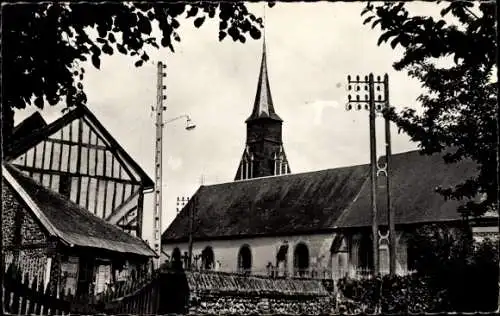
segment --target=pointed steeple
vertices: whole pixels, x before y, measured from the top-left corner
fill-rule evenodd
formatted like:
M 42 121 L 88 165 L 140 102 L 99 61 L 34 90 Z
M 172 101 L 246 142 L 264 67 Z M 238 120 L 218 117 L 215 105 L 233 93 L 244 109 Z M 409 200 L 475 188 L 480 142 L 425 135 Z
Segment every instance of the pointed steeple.
M 273 104 L 268 76 L 267 64 L 265 34 L 263 37 L 263 46 L 262 57 L 259 76 L 256 95 L 255 99 L 252 113 L 246 122 L 257 119 L 262 118 L 270 118 L 279 121 L 283 121 L 275 112 Z

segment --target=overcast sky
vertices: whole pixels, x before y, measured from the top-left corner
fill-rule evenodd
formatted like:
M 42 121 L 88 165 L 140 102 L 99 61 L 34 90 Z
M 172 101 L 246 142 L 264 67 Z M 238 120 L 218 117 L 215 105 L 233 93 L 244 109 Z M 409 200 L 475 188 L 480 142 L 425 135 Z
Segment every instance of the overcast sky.
M 182 114 L 189 114 L 197 126 L 193 131 L 185 131 L 185 121 L 180 120 L 167 125 L 164 134 L 164 196 L 163 228 L 167 227 L 176 214 L 176 196 L 190 196 L 199 187 L 202 175 L 206 185 L 232 181 L 244 148 L 246 131 L 244 122 L 251 112 L 255 96 L 263 43 L 259 40 L 250 40 L 245 44 L 235 43 L 228 37 L 221 44 L 218 40 L 218 20 L 208 21 L 199 29 L 194 28 L 192 19 L 183 23 L 179 32 L 182 39 L 174 55 L 168 50 L 151 51 L 152 61 L 140 68 L 134 68 L 134 58 L 115 55 L 103 59 L 99 70 L 86 66 L 85 86 L 88 97 L 88 107 L 118 141 L 152 178 L 154 165 L 154 125 L 151 107 L 155 103 L 156 83 L 156 61 L 167 62 L 167 103 L 166 119 Z M 276 111 L 284 121 L 283 128 L 284 147 L 293 173 L 297 173 L 369 162 L 368 112 L 345 112 L 347 74 L 364 75 L 372 72 L 376 75 L 390 74 L 390 98 L 392 105 L 417 107 L 416 98 L 421 91 L 419 83 L 411 79 L 403 72 L 395 72 L 391 66 L 401 55 L 401 51 L 391 49 L 389 45 L 376 46 L 380 31 L 363 24 L 360 15 L 363 3 L 334 2 L 314 3 L 279 3 L 272 9 L 266 8 L 266 41 L 270 86 Z M 417 149 L 407 136 L 398 134 L 393 126 L 393 153 Z M 438 13 L 435 3 L 415 2 L 410 4 L 411 12 Z M 152 229 L 152 196 L 145 200 L 145 235 Z M 49 123 L 61 116 L 61 107 L 50 107 L 41 113 Z M 377 119 L 378 155 L 384 154 L 383 120 Z M 33 113 L 32 109 L 16 112 L 16 123 Z M 264 4 L 249 4 L 250 11 L 262 15 Z

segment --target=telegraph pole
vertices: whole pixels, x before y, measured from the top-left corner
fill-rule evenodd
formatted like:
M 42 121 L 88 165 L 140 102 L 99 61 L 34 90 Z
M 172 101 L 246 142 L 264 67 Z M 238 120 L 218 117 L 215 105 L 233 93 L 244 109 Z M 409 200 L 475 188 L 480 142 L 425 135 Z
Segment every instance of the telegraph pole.
M 166 109 L 162 102 L 167 98 L 163 91 L 167 88 L 163 84 L 163 78 L 167 76 L 164 70 L 167 67 L 162 62 L 158 62 L 157 67 L 157 87 L 156 106 L 155 110 L 156 116 L 155 124 L 156 128 L 155 147 L 155 180 L 154 203 L 154 213 L 153 230 L 154 250 L 159 257 L 156 261 L 155 267 L 158 268 L 159 266 L 161 254 L 161 239 L 162 217 L 162 172 L 162 160 L 163 156 L 162 152 L 163 132 L 164 123 L 163 120 L 163 113 Z
M 377 160 L 376 147 L 376 112 L 381 110 L 382 105 L 389 109 L 388 75 L 386 74 L 383 81 L 378 75 L 376 81 L 371 73 L 362 80 L 357 75 L 354 81 L 349 74 L 348 78 L 348 90 L 354 92 L 355 97 L 349 94 L 346 108 L 348 111 L 354 109 L 360 110 L 364 108 L 369 111 L 370 149 L 370 167 L 372 219 L 372 232 L 373 254 L 374 276 L 379 272 L 379 238 L 389 238 L 390 273 L 394 275 L 395 271 L 396 263 L 394 218 L 390 202 L 390 186 L 389 167 L 391 152 L 390 129 L 390 122 L 387 116 L 385 121 L 386 163 L 385 167 L 379 167 Z M 377 208 L 377 177 L 379 173 L 385 173 L 386 177 L 388 222 L 389 226 L 389 230 L 387 235 L 383 236 L 379 231 Z M 380 92 L 382 87 L 384 91 L 383 96 Z M 364 94 L 364 98 L 360 97 Z
M 188 210 L 189 221 L 188 250 L 188 261 L 189 269 L 193 268 L 192 267 L 193 249 L 193 243 L 194 225 L 195 215 L 197 211 L 198 203 L 198 198 L 195 193 L 194 197 L 192 198 L 191 199 L 191 204 Z
M 386 193 L 388 218 L 389 234 L 389 248 L 390 268 L 389 270 L 391 275 L 395 275 L 396 271 L 396 236 L 395 227 L 394 214 L 393 210 L 391 206 L 390 183 L 391 176 L 390 165 L 390 161 L 392 153 L 391 147 L 391 143 L 390 120 L 387 112 L 385 118 L 385 130 L 386 164 Z M 385 108 L 388 112 L 390 108 L 389 95 L 389 79 L 388 74 L 384 74 L 384 94 Z

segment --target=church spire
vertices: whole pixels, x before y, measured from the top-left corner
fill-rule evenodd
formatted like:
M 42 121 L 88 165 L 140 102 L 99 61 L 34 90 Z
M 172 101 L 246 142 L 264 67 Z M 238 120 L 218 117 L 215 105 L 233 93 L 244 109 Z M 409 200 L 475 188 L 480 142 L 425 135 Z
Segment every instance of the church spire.
M 267 57 L 265 35 L 264 33 L 263 38 L 263 44 L 262 57 L 259 76 L 256 95 L 255 99 L 252 113 L 246 122 L 257 119 L 262 118 L 268 118 L 279 121 L 283 121 L 275 112 L 273 104 L 268 76 L 267 63 Z
M 282 131 L 282 127 L 283 121 L 275 112 L 270 90 L 267 66 L 267 57 L 265 33 L 264 33 L 262 44 L 262 57 L 256 95 L 253 108 L 252 113 L 246 121 L 247 132 L 245 149 L 243 152 L 235 177 L 235 181 L 263 177 L 273 176 L 287 174 L 291 173 L 288 161 L 283 148 Z

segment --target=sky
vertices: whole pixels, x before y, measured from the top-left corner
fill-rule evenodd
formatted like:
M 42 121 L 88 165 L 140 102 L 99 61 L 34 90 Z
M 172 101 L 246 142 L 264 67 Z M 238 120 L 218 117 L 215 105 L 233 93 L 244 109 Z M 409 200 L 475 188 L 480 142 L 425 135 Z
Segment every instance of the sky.
M 156 62 L 161 61 L 167 64 L 165 83 L 167 87 L 166 120 L 184 114 L 188 114 L 196 125 L 195 130 L 185 131 L 185 120 L 178 120 L 167 124 L 164 131 L 163 204 L 163 230 L 167 227 L 176 215 L 176 197 L 191 196 L 202 182 L 206 185 L 233 181 L 245 145 L 246 129 L 244 121 L 250 115 L 255 96 L 262 53 L 262 40 L 250 40 L 243 44 L 234 42 L 228 37 L 222 42 L 218 42 L 218 20 L 207 20 L 199 30 L 193 26 L 193 19 L 181 21 L 179 33 L 182 39 L 172 54 L 168 49 L 150 50 L 151 61 L 139 68 L 134 67 L 135 58 L 119 55 L 107 56 L 101 62 L 100 71 L 86 63 L 85 85 L 89 108 L 116 139 L 152 178 L 154 171 L 154 142 L 155 128 L 151 108 L 156 102 Z M 345 111 L 347 75 L 366 75 L 371 71 L 376 76 L 388 73 L 390 82 L 390 102 L 395 108 L 411 107 L 418 109 L 417 96 L 422 92 L 420 83 L 408 77 L 406 73 L 393 71 L 392 65 L 402 54 L 401 50 L 394 50 L 388 45 L 376 46 L 380 31 L 364 24 L 360 13 L 364 4 L 346 2 L 277 3 L 274 8 L 265 8 L 265 25 L 268 73 L 275 110 L 283 120 L 283 142 L 292 173 L 296 173 L 369 163 L 368 111 Z M 392 148 L 394 153 L 417 149 L 417 145 L 392 125 Z M 153 218 L 153 195 L 149 194 L 145 198 L 144 239 L 151 239 Z M 408 5 L 411 13 L 438 15 L 439 11 L 434 3 L 414 2 Z M 384 126 L 382 118 L 377 118 L 377 143 L 378 155 L 384 155 Z M 49 123 L 61 116 L 62 106 L 45 107 L 41 114 Z M 249 11 L 261 16 L 264 12 L 264 3 L 248 4 Z M 34 108 L 16 112 L 16 124 L 33 113 Z

